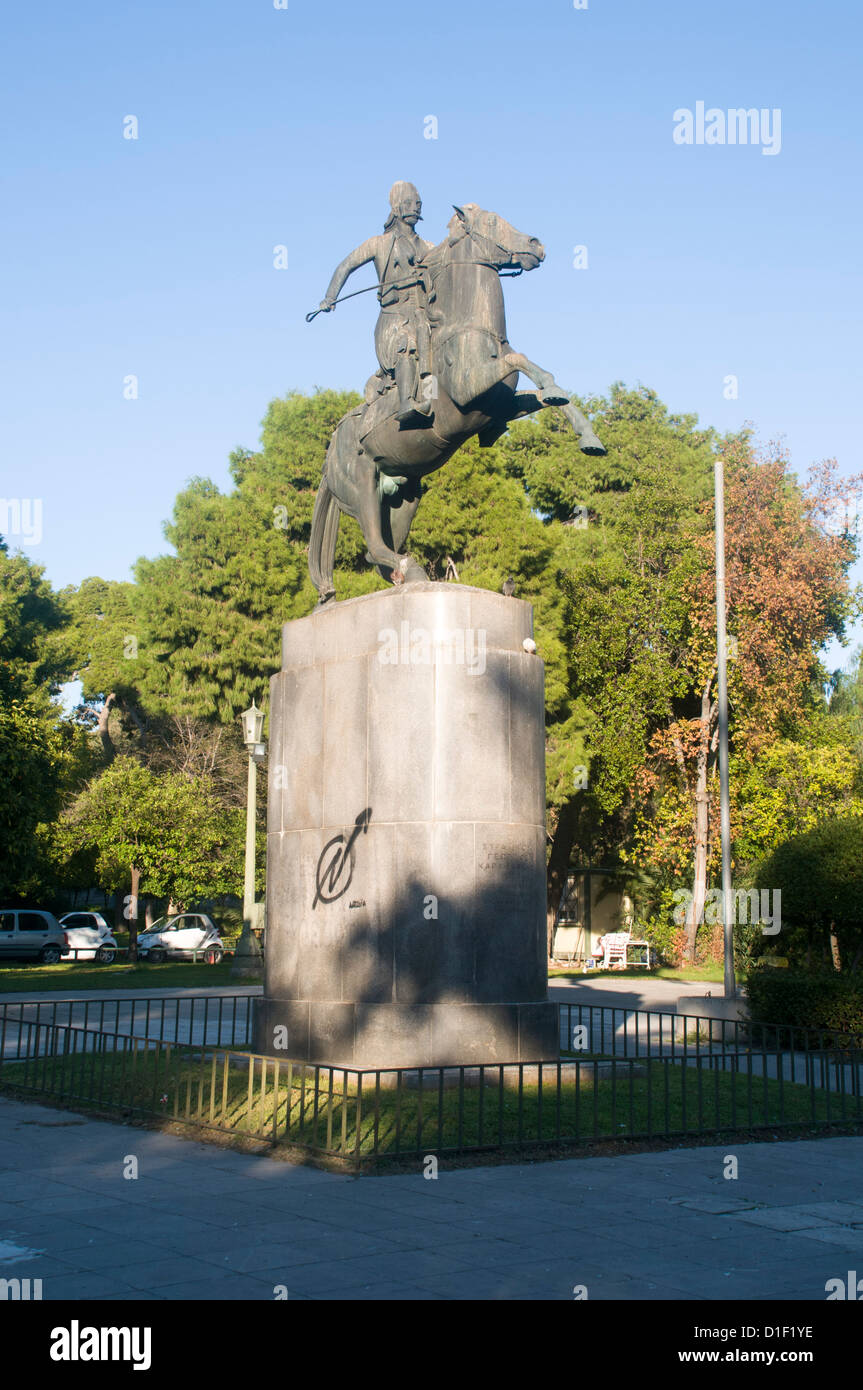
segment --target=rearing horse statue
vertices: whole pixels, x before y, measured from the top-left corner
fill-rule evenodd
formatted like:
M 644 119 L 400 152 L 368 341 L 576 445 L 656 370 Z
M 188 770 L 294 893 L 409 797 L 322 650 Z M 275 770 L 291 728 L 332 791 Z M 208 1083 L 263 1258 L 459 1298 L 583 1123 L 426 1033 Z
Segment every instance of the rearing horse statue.
M 587 420 L 549 373 L 512 348 L 507 339 L 500 273 L 537 269 L 545 255 L 541 242 L 516 231 L 506 220 L 471 203 L 456 209 L 448 228 L 449 236 L 425 256 L 423 264 L 431 329 L 431 374 L 423 384 L 433 403 L 433 415 L 408 422 L 398 420 L 398 391 L 386 389 L 344 416 L 332 434 L 314 507 L 309 548 L 309 571 L 322 605 L 334 598 L 333 571 L 340 512 L 357 519 L 367 546 L 367 560 L 394 585 L 428 580 L 423 567 L 402 551 L 422 494 L 422 478 L 440 468 L 474 434 L 483 448 L 495 443 L 512 421 L 546 407 L 558 407 L 569 421 L 585 454 L 604 455 L 606 451 Z M 519 372 L 535 385 L 534 391 L 517 390 Z

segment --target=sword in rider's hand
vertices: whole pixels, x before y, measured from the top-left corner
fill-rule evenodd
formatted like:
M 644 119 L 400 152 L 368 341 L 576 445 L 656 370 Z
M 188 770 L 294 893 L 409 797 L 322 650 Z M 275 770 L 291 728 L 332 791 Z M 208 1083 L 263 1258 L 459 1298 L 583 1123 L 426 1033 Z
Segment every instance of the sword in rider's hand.
M 331 303 L 322 303 L 318 309 L 309 313 L 305 316 L 306 322 L 311 322 L 320 312 L 330 312 L 339 303 L 370 291 L 386 288 L 401 290 L 423 283 L 422 279 L 417 279 L 403 284 L 387 284 L 383 282 L 369 286 L 346 295 L 342 295 Z

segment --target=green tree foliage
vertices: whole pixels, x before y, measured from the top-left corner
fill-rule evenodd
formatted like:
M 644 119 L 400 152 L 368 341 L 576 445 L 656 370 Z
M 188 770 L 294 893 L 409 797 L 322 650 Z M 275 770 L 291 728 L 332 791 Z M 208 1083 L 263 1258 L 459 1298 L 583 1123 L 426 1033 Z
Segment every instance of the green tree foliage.
M 839 817 L 863 817 L 863 781 L 860 764 L 853 749 L 840 743 L 811 745 L 779 738 L 753 759 L 739 754 L 731 762 L 730 782 L 734 790 L 732 825 L 735 860 L 744 870 L 762 860 L 784 842 L 812 829 L 821 821 Z
M 208 778 L 172 773 L 157 774 L 130 757 L 120 756 L 79 794 L 66 811 L 58 831 L 58 849 L 67 859 L 79 852 L 91 853 L 100 884 L 111 890 L 124 891 L 131 885 L 133 870 L 140 876 L 140 892 L 159 897 L 169 897 L 182 906 L 242 890 L 244 818 L 240 808 L 226 808 Z
M 0 902 L 38 892 L 42 860 L 38 831 L 40 825 L 51 820 L 59 811 L 60 791 L 66 753 L 62 736 L 35 710 L 30 702 L 3 699 L 0 703 L 0 885 Z
M 560 645 L 565 657 L 568 702 L 548 731 L 549 769 L 555 780 L 550 802 L 553 836 L 549 877 L 549 935 L 570 856 L 619 859 L 630 839 L 634 784 L 654 731 L 667 720 L 687 689 L 687 655 L 691 632 L 687 594 L 702 563 L 692 539 L 706 528 L 703 510 L 711 479 L 713 434 L 699 429 L 694 417 L 672 415 L 650 390 L 629 391 L 617 383 L 608 397 L 584 402 L 609 453 L 605 459 L 584 457 L 552 416 L 542 417 L 534 434 L 526 424 L 514 429 L 508 466 L 520 476 L 538 506 L 563 529 L 565 538 L 555 555 Z M 586 787 L 577 785 L 578 767 L 589 767 Z
M 85 753 L 80 732 L 62 721 L 54 699 L 67 672 L 69 660 L 63 639 L 68 614 L 63 603 L 43 577 L 43 569 L 19 553 L 11 556 L 0 538 L 0 899 L 38 897 L 45 867 L 40 828 L 57 814 L 65 788 L 71 783 Z
M 141 681 L 141 669 L 147 658 L 146 653 L 134 656 L 137 643 L 136 587 L 131 583 L 107 581 L 93 576 L 84 580 L 80 586 L 64 589 L 61 595 L 69 615 L 69 622 L 64 636 L 78 678 L 82 681 L 84 703 L 100 703 L 108 692 L 113 691 L 121 698 L 135 700 Z
M 847 670 L 836 674 L 833 681 L 833 689 L 829 707 L 830 721 L 841 730 L 841 736 L 853 747 L 859 763 L 863 766 L 863 648 L 856 653 L 853 661 Z
M 712 436 L 696 429 L 694 419 L 672 417 L 651 392 L 626 393 L 616 389 L 606 413 L 600 409 L 596 418 L 611 459 L 619 460 L 613 474 L 608 463 L 603 477 L 585 480 L 595 488 L 585 496 L 591 524 L 578 534 L 581 543 L 563 574 L 565 637 L 572 688 L 586 703 L 592 791 L 604 812 L 611 813 L 624 802 L 643 763 L 653 733 L 673 716 L 676 706 L 690 695 L 693 628 L 690 611 L 690 591 L 705 562 L 693 541 L 708 528 L 703 506 L 712 480 Z
M 856 970 L 863 959 L 863 816 L 853 816 L 823 821 L 804 834 L 789 839 L 777 847 L 761 866 L 758 873 L 758 885 L 774 891 L 780 889 L 783 924 L 783 945 L 798 956 L 805 943 L 809 962 L 824 955 L 829 944 L 834 969 Z M 786 929 L 786 924 L 797 931 L 796 936 Z
M 44 578 L 44 570 L 21 554 L 10 555 L 4 541 L 0 537 L 0 699 L 32 700 L 43 713 L 50 713 L 50 698 L 56 694 L 69 669 L 69 656 L 59 638 L 68 618 L 63 602 Z

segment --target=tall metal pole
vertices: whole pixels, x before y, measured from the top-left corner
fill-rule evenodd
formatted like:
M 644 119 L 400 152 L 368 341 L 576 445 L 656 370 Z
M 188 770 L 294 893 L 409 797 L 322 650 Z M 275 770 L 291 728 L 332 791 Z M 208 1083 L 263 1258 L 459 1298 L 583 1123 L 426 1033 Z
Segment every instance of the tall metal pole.
M 263 715 L 253 702 L 251 707 L 240 716 L 244 741 L 248 755 L 246 831 L 243 894 L 243 925 L 240 937 L 235 948 L 231 971 L 232 977 L 258 976 L 262 974 L 262 952 L 252 927 L 255 917 L 255 876 L 257 797 L 257 762 L 265 756 L 265 745 L 261 740 L 263 725 Z
M 257 765 L 250 751 L 248 759 L 247 804 L 243 906 L 244 931 L 251 926 L 254 913 L 255 895 L 256 806 L 256 783 Z
M 717 453 L 714 466 L 715 499 L 716 595 L 718 697 L 718 728 L 720 783 L 720 816 L 724 954 L 724 993 L 726 998 L 736 998 L 736 984 L 734 968 L 733 933 L 734 903 L 731 878 L 727 666 L 726 602 L 725 591 L 724 480 L 724 466 L 721 454 Z

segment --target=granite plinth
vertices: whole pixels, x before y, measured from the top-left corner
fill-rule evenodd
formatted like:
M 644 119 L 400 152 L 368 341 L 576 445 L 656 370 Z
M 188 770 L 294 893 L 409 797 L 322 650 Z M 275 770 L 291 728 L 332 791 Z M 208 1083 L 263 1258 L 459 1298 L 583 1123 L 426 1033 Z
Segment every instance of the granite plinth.
M 397 1067 L 552 1059 L 558 1056 L 557 1009 L 547 999 L 545 936 L 545 810 L 543 665 L 522 643 L 532 636 L 532 609 L 520 600 L 461 585 L 415 584 L 329 606 L 284 626 L 282 671 L 271 682 L 268 832 L 268 918 L 264 997 L 257 1013 L 255 1046 L 262 1053 L 343 1066 Z

